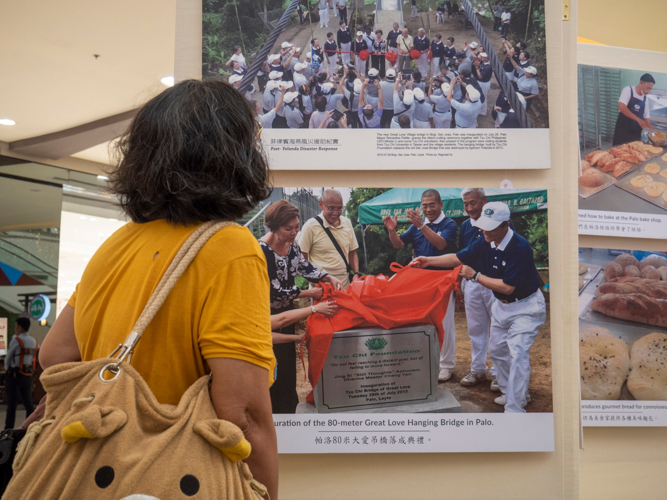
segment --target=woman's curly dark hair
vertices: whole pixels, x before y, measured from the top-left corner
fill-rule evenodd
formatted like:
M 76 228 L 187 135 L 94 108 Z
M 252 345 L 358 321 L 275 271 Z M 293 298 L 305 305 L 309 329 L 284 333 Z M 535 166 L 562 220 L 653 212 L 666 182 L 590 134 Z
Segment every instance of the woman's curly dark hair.
M 186 80 L 176 84 L 153 98 L 141 108 L 127 131 L 119 140 L 117 150 L 120 160 L 116 169 L 109 173 L 109 184 L 111 192 L 119 196 L 120 206 L 134 222 L 142 223 L 163 219 L 173 224 L 189 225 L 214 220 L 237 220 L 270 195 L 269 171 L 267 160 L 257 136 L 259 128 L 248 101 L 229 84 L 219 81 Z

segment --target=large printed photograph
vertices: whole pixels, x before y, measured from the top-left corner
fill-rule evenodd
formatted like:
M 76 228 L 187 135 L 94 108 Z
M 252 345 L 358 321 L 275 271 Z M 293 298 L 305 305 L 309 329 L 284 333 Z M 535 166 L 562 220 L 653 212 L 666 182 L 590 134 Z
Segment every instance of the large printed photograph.
M 271 393 L 274 414 L 299 415 L 377 413 L 552 413 L 547 206 L 547 190 L 427 188 L 277 188 L 245 223 L 258 239 L 266 257 L 271 288 L 272 322 L 277 369 Z
M 589 248 L 579 248 L 579 319 L 581 392 L 583 424 L 593 426 L 667 426 L 667 253 L 658 252 Z
M 427 128 L 445 129 L 548 128 L 548 103 L 544 0 L 463 0 L 459 1 L 404 0 L 203 0 L 203 77 L 222 79 L 239 88 L 252 103 L 264 128 Z

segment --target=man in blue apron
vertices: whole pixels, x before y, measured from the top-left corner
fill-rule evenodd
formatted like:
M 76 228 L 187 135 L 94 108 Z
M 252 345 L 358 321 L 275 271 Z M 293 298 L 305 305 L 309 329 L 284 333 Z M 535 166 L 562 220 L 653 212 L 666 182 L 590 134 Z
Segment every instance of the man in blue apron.
M 643 128 L 647 128 L 653 130 L 649 118 L 649 109 L 647 101 L 647 95 L 652 89 L 655 83 L 654 77 L 647 73 L 641 76 L 639 84 L 635 87 L 629 86 L 625 87 L 620 95 L 618 104 L 619 112 L 614 132 L 613 143 L 614 146 L 621 144 L 641 140 L 641 133 Z
M 494 299 L 491 309 L 491 324 L 489 344 L 489 355 L 497 374 L 499 388 L 503 394 L 493 401 L 500 405 L 505 405 L 505 413 L 525 413 L 524 407 L 530 400 L 528 389 L 531 371 L 530 360 L 530 350 L 538 333 L 538 328 L 546 321 L 546 306 L 540 287 L 540 278 L 534 263 L 533 251 L 528 241 L 510 229 L 510 211 L 508 206 L 501 202 L 491 202 L 484 205 L 481 216 L 470 224 L 482 230 L 483 238 L 477 238 L 467 247 L 454 254 L 414 258 L 415 267 L 424 268 L 431 266 L 454 267 L 462 264 L 461 277 L 493 290 Z M 477 271 L 469 265 L 478 263 L 481 271 Z

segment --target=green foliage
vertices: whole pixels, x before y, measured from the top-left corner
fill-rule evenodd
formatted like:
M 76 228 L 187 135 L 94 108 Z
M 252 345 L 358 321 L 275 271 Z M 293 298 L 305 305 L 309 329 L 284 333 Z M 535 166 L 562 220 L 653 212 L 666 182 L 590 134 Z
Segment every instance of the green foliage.
M 546 44 L 544 0 L 506 0 L 505 5 L 510 7 L 512 14 L 510 29 L 510 39 L 519 40 L 524 40 L 528 45 L 528 50 L 531 55 L 531 60 L 533 64 L 538 70 L 538 75 L 546 81 Z
M 295 280 L 295 284 L 299 289 L 303 290 L 307 290 L 309 287 L 309 283 L 306 279 L 301 276 L 296 276 Z
M 535 262 L 538 267 L 544 267 L 548 266 L 548 219 L 547 212 L 533 212 L 525 214 L 516 214 L 512 215 L 512 219 L 516 232 L 528 240 L 533 248 Z

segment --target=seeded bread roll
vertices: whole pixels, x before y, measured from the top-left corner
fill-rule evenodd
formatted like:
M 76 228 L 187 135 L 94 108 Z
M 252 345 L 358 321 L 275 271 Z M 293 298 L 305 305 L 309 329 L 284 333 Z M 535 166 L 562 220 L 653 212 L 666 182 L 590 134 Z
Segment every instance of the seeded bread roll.
M 636 400 L 667 400 L 667 335 L 663 333 L 650 333 L 633 343 L 631 355 L 631 373 L 628 379 L 627 388 Z
M 599 327 L 592 327 L 580 331 L 580 342 L 579 346 L 580 358 L 581 396 L 583 400 L 616 400 L 620 397 L 621 389 L 628 376 L 630 369 L 630 358 L 627 343 L 617 338 L 606 329 Z

